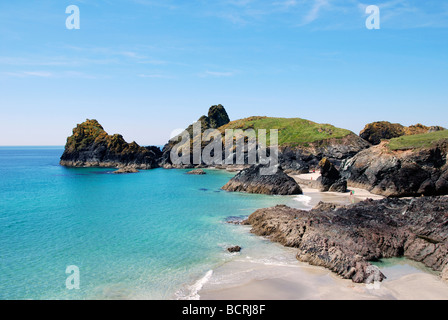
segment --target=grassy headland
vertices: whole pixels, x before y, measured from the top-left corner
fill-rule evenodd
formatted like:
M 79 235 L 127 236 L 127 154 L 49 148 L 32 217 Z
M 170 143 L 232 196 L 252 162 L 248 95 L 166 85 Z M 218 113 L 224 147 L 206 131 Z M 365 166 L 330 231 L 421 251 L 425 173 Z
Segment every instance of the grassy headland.
M 422 134 L 411 135 L 403 136 L 396 138 L 391 139 L 389 142 L 389 149 L 394 150 L 401 150 L 418 149 L 432 146 L 435 144 L 444 140 L 448 140 L 448 130 L 442 130 L 444 131 L 439 131 Z

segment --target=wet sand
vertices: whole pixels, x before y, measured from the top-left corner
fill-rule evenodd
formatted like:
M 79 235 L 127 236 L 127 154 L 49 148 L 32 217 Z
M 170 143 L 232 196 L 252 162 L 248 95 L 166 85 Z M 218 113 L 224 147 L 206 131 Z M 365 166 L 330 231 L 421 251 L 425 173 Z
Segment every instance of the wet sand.
M 395 268 L 394 275 L 391 280 L 386 280 L 382 283 L 369 286 L 365 284 L 356 284 L 349 280 L 342 279 L 325 269 L 305 264 L 297 261 L 296 265 L 283 266 L 241 261 L 232 261 L 215 270 L 209 282 L 205 284 L 199 294 L 201 300 L 417 300 L 429 300 L 448 299 L 448 284 L 439 279 L 436 275 L 425 273 L 409 266 Z M 385 267 L 383 271 L 387 276 L 390 272 Z M 236 280 L 232 281 L 233 276 Z

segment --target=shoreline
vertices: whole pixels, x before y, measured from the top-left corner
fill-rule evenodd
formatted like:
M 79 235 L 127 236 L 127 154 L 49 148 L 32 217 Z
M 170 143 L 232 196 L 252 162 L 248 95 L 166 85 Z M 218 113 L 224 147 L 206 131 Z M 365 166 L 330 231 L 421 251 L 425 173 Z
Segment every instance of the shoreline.
M 385 280 L 380 284 L 368 285 L 354 283 L 350 280 L 346 280 L 321 267 L 316 267 L 298 261 L 294 264 L 288 265 L 271 265 L 258 262 L 245 262 L 240 259 L 229 262 L 213 271 L 207 282 L 203 284 L 197 295 L 200 300 L 397 300 L 416 299 L 427 300 L 448 299 L 448 285 L 441 280 L 435 275 L 421 271 L 409 265 L 390 267 L 381 270 L 387 274 L 395 273 L 390 280 Z M 239 277 L 250 272 L 250 276 L 238 283 L 226 281 L 226 277 Z M 223 278 L 225 283 L 216 283 Z
M 389 278 L 380 284 L 370 285 L 354 283 L 350 280 L 345 280 L 328 270 L 322 267 L 313 266 L 295 259 L 296 249 L 279 246 L 278 254 L 286 256 L 288 263 L 274 263 L 262 261 L 253 261 L 243 250 L 239 256 L 215 269 L 202 284 L 196 295 L 201 300 L 346 300 L 412 300 L 416 299 L 427 300 L 448 299 L 448 283 L 444 282 L 438 275 L 410 260 L 404 258 L 379 269 Z M 357 188 L 348 188 L 356 192 L 354 196 L 347 193 L 323 192 L 302 184 L 303 196 L 310 197 L 306 204 L 310 209 L 321 201 L 339 204 L 350 204 L 370 198 L 375 200 L 386 198 L 373 194 L 366 190 Z M 318 172 L 292 177 L 302 179 L 306 178 L 314 180 L 318 177 Z M 391 259 L 385 259 L 386 263 Z

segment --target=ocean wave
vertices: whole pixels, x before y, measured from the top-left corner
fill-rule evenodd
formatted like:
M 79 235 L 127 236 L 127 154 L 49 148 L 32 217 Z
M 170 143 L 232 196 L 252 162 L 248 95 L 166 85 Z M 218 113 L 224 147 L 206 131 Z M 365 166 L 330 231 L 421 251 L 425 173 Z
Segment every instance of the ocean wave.
M 198 293 L 208 281 L 209 281 L 213 274 L 213 270 L 209 270 L 203 277 L 198 280 L 192 285 L 183 290 L 179 290 L 176 294 L 177 300 L 198 300 L 200 299 L 200 295 Z
M 310 203 L 312 199 L 312 197 L 305 195 L 298 195 L 293 198 L 293 200 L 300 202 L 304 205 L 308 207 L 311 207 Z

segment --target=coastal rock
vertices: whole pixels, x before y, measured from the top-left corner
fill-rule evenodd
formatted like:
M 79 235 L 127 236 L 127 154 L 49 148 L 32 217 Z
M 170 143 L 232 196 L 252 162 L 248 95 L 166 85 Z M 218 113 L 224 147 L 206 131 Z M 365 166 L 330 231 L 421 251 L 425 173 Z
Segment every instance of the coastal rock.
M 403 125 L 396 123 L 392 123 L 385 121 L 378 121 L 380 122 L 375 122 L 367 124 L 364 129 L 360 132 L 359 136 L 374 145 L 378 144 L 384 139 L 390 139 L 401 136 L 405 134 Z
M 448 141 L 441 141 L 441 142 L 429 147 L 407 150 L 391 150 L 385 142 L 361 152 L 344 162 L 341 168 L 341 175 L 346 178 L 349 186 L 363 188 L 373 193 L 389 197 L 419 196 L 422 195 L 441 195 L 448 194 L 448 166 L 447 161 Z
M 207 129 L 217 129 L 224 137 L 226 130 L 260 130 L 278 129 L 280 142 L 278 157 L 278 162 L 287 173 L 296 174 L 307 173 L 312 168 L 316 168 L 322 158 L 326 157 L 337 167 L 346 159 L 369 147 L 369 143 L 351 131 L 335 127 L 328 124 L 318 124 L 308 120 L 296 118 L 292 119 L 261 117 L 257 116 L 236 120 L 231 122 L 223 106 L 217 105 L 210 108 L 208 115 L 200 117 L 201 129 L 203 134 Z M 244 165 L 253 165 L 249 160 L 247 149 L 242 156 L 242 161 L 237 161 L 234 147 L 227 156 L 223 153 L 223 163 L 216 163 L 212 165 L 228 168 Z M 173 165 L 170 156 L 174 146 L 180 147 L 179 142 L 179 135 L 163 147 L 163 156 L 160 163 L 161 167 L 170 166 L 183 169 L 189 165 Z M 200 142 L 201 152 L 209 144 L 211 139 L 205 138 Z M 190 163 L 193 164 L 193 144 L 190 140 Z M 185 130 L 193 137 L 193 124 Z
M 124 174 L 133 173 L 137 173 L 139 172 L 136 168 L 131 166 L 126 166 L 128 167 L 122 167 L 112 173 L 117 174 Z
M 226 185 L 222 187 L 223 190 L 235 192 L 243 192 L 274 195 L 287 195 L 302 194 L 302 190 L 295 180 L 284 173 L 282 169 L 279 166 L 274 174 L 266 175 L 261 174 L 261 170 L 267 168 L 262 165 L 252 165 L 252 166 L 239 172 L 236 176 L 231 179 Z
M 130 166 L 136 169 L 150 169 L 158 167 L 158 160 L 162 154 L 159 148 L 155 147 L 140 147 L 136 142 L 127 143 L 121 135 L 117 134 L 110 136 L 96 120 L 88 120 L 76 126 L 73 130 L 72 136 L 68 137 L 64 152 L 61 158 L 60 164 L 64 166 L 75 167 L 126 167 Z
M 410 135 L 421 134 L 438 131 L 445 130 L 443 127 L 437 126 L 428 127 L 421 124 L 418 124 L 407 127 L 397 123 L 392 123 L 385 121 L 380 121 L 367 124 L 364 129 L 360 133 L 360 137 L 364 139 L 373 145 L 377 145 L 381 143 L 381 140 L 386 140 L 406 135 Z
M 198 120 L 201 124 L 201 132 L 203 133 L 209 129 L 216 129 L 230 122 L 229 117 L 224 107 L 220 104 L 218 105 L 214 105 L 210 107 L 208 112 L 208 116 L 202 115 Z M 175 139 L 171 140 L 163 147 L 162 152 L 163 154 L 159 161 L 160 162 L 160 166 L 164 167 L 169 166 L 177 168 L 182 168 L 193 167 L 193 148 L 190 148 L 190 165 L 173 165 L 173 164 L 170 158 L 171 151 L 174 146 L 178 144 L 178 140 Z M 194 136 L 193 131 L 193 124 L 186 129 L 192 140 Z M 202 141 L 201 145 L 201 149 L 207 145 L 208 141 Z
M 207 173 L 204 170 L 200 169 L 197 169 L 187 172 L 187 174 L 192 175 L 204 175 Z
M 343 193 L 347 191 L 347 181 L 343 178 L 341 176 L 339 172 L 331 162 L 327 158 L 323 158 L 319 163 L 319 166 L 321 171 L 321 175 L 317 180 L 320 184 L 320 191 L 323 192 L 329 191 L 332 192 L 339 192 Z
M 294 147 L 288 146 L 279 148 L 279 163 L 286 172 L 296 174 L 308 173 L 310 169 L 317 168 L 319 163 L 323 158 L 327 158 L 329 160 L 337 167 L 345 160 L 352 157 L 361 151 L 366 149 L 371 146 L 368 142 L 353 133 L 351 133 L 342 138 L 335 138 L 320 140 L 310 143 L 305 146 L 298 146 Z
M 371 262 L 382 258 L 405 257 L 420 262 L 436 271 L 442 272 L 442 277 L 447 278 L 448 272 L 448 197 L 422 197 L 424 198 L 403 199 L 389 198 L 376 201 L 370 200 L 347 206 L 339 206 L 320 204 L 311 211 L 307 211 L 280 206 L 255 211 L 244 224 L 251 224 L 253 233 L 262 236 L 268 236 L 270 240 L 298 249 L 297 259 L 310 264 L 327 268 L 344 278 L 359 283 L 372 281 L 372 267 Z M 378 271 L 373 273 L 378 281 L 386 277 Z
M 229 247 L 227 250 L 231 253 L 233 253 L 240 252 L 242 248 L 239 246 L 232 246 L 234 247 Z

